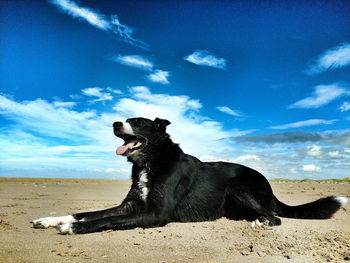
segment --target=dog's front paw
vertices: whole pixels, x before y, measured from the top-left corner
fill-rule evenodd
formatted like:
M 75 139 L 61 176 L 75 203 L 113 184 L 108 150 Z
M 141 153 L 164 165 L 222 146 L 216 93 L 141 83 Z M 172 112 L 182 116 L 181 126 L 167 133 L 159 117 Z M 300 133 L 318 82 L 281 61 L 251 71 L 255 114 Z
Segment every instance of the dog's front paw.
M 33 227 L 36 228 L 47 228 L 56 226 L 57 221 L 52 218 L 54 217 L 43 217 L 45 218 L 40 218 L 32 221 Z
M 64 224 L 71 223 L 76 221 L 72 215 L 67 215 L 69 216 L 53 217 L 46 217 L 37 219 L 32 221 L 34 229 L 35 228 L 44 228 L 55 227 L 59 225 Z
M 56 227 L 60 234 L 67 234 L 71 235 L 76 233 L 73 230 L 73 223 L 65 223 L 67 224 L 63 224 L 59 225 Z

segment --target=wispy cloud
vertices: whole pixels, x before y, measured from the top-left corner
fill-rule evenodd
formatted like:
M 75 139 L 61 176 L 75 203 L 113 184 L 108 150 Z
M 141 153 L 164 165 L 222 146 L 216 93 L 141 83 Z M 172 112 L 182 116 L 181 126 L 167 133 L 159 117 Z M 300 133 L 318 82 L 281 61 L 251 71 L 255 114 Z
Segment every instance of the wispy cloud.
M 113 96 L 108 92 L 104 92 L 102 88 L 98 87 L 91 87 L 82 90 L 82 94 L 83 94 L 90 97 L 95 97 L 97 98 L 89 101 L 91 102 L 95 102 L 111 100 L 113 99 Z
M 76 102 L 65 102 L 59 101 L 55 101 L 54 100 L 53 105 L 57 107 L 68 108 L 74 108 L 72 107 L 76 106 Z
M 226 60 L 223 58 L 219 58 L 209 52 L 210 51 L 204 50 L 196 50 L 195 52 L 191 54 L 184 57 L 185 60 L 191 63 L 202 66 L 207 66 L 221 69 L 225 69 L 226 67 Z
M 337 46 L 326 51 L 316 59 L 306 71 L 306 73 L 311 75 L 316 74 L 332 69 L 334 69 L 350 65 L 350 43 L 344 43 L 344 44 Z
M 69 0 L 49 0 L 49 2 L 56 6 L 63 12 L 79 20 L 84 21 L 97 28 L 104 31 L 110 32 L 122 41 L 141 48 L 147 50 L 149 49 L 149 45 L 142 41 L 133 38 L 133 34 L 134 30 L 130 27 L 121 23 L 120 22 L 117 15 L 112 15 L 109 20 L 106 15 L 101 14 L 97 11 L 90 8 L 80 6 L 73 1 Z
M 120 90 L 118 89 L 112 89 L 111 87 L 107 87 L 106 90 L 114 94 L 120 95 L 124 93 Z
M 117 15 L 112 15 L 111 18 L 111 23 L 112 27 L 111 32 L 118 37 L 123 41 L 130 44 L 141 48 L 147 50 L 149 50 L 149 45 L 146 43 L 140 40 L 138 40 L 132 37 L 134 30 L 134 29 L 126 25 L 120 23 L 120 22 Z
M 260 159 L 261 158 L 257 155 L 253 155 L 249 154 L 248 155 L 244 155 L 240 156 L 234 160 L 237 162 L 244 162 L 248 160 L 252 160 L 259 161 Z
M 83 20 L 87 22 L 91 25 L 105 31 L 112 29 L 110 23 L 106 20 L 105 16 L 100 14 L 96 11 L 89 8 L 83 7 L 78 6 L 75 2 L 68 0 L 50 0 L 50 2 L 58 7 L 64 12 L 80 20 Z
M 239 112 L 235 110 L 233 110 L 230 108 L 226 106 L 220 106 L 216 107 L 218 110 L 224 113 L 237 117 L 243 117 L 243 115 Z
M 314 119 L 309 119 L 311 120 L 306 120 L 282 125 L 274 126 L 270 127 L 273 129 L 285 129 L 298 128 L 310 126 L 321 125 L 330 125 L 336 122 L 338 120 L 332 120 Z
M 168 78 L 170 75 L 170 73 L 166 71 L 160 70 L 156 70 L 147 76 L 150 81 L 163 84 L 169 84 L 169 82 Z
M 333 83 L 335 84 L 325 85 L 319 85 L 315 87 L 313 92 L 310 96 L 296 102 L 287 107 L 290 109 L 297 108 L 318 108 L 327 104 L 345 95 L 350 94 L 348 90 L 338 83 Z
M 166 84 L 165 85 L 170 83 L 168 79 L 170 75 L 170 73 L 171 72 L 158 69 L 154 69 L 154 63 L 145 57 L 140 55 L 127 55 L 123 56 L 120 55 L 113 57 L 112 60 L 120 64 L 139 69 L 149 72 L 146 78 L 150 81 L 162 84 Z
M 339 108 L 340 111 L 342 112 L 349 111 L 350 109 L 350 103 L 348 102 L 344 102 Z
M 121 64 L 124 65 L 132 67 L 141 69 L 147 71 L 152 71 L 153 69 L 153 64 L 151 61 L 144 57 L 140 55 L 127 55 L 123 56 L 119 55 L 112 58 L 112 60 Z

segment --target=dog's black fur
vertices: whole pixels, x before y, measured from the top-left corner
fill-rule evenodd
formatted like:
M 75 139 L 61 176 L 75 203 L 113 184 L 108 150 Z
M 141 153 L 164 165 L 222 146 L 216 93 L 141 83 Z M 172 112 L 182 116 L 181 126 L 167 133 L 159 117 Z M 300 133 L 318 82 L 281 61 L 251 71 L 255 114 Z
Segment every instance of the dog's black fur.
M 112 229 L 114 230 L 163 226 L 170 222 L 192 222 L 213 220 L 223 217 L 236 220 L 245 219 L 251 221 L 258 220 L 272 225 L 281 225 L 281 220 L 276 216 L 295 218 L 322 219 L 330 218 L 340 207 L 342 203 L 337 197 L 327 197 L 308 204 L 296 206 L 289 206 L 279 201 L 274 195 L 267 179 L 257 171 L 239 164 L 223 162 L 203 162 L 192 156 L 184 153 L 178 145 L 173 143 L 166 131 L 166 126 L 170 124 L 169 121 L 157 118 L 153 121 L 143 118 L 130 118 L 125 123 L 117 122 L 113 123 L 115 135 L 125 140 L 124 146 L 119 149 L 119 154 L 124 155 L 132 164 L 132 185 L 126 197 L 120 206 L 101 211 L 73 214 L 75 221 L 71 227 L 73 233 L 81 234 Z

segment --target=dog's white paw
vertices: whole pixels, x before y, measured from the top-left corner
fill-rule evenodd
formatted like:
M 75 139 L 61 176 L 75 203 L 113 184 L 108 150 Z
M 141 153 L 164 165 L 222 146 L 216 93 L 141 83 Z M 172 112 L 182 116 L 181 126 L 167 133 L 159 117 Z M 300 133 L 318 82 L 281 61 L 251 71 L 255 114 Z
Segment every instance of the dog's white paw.
M 60 234 L 67 234 L 71 235 L 74 234 L 72 227 L 72 223 L 68 223 L 64 224 L 57 226 L 57 228 Z
M 32 221 L 34 229 L 35 228 L 46 228 L 53 227 L 57 225 L 57 220 L 54 219 L 54 217 L 43 217 L 45 218 L 40 218 Z
M 257 226 L 258 227 L 260 227 L 264 224 L 257 219 L 253 221 L 252 220 L 251 227 L 253 228 Z
M 44 228 L 55 227 L 62 224 L 71 223 L 76 221 L 73 216 L 69 215 L 68 216 L 54 217 L 46 217 L 37 219 L 32 221 L 34 229 L 35 228 Z

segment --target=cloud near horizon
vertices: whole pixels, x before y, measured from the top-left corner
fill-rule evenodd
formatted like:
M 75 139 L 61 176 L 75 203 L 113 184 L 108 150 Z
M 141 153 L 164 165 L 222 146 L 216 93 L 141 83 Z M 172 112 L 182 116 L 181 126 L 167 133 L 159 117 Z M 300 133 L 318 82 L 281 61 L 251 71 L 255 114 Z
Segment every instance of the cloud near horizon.
M 308 172 L 320 172 L 321 170 L 321 168 L 313 164 L 309 164 L 307 165 L 303 165 L 302 170 Z
M 286 144 L 309 143 L 313 143 L 332 144 L 341 146 L 346 148 L 350 146 L 350 129 L 342 130 L 316 132 L 306 132 L 302 131 L 288 132 L 274 133 L 257 135 L 253 135 L 234 137 L 226 138 L 234 142 L 245 143 L 250 144 L 263 143 L 271 145 L 276 144 Z
M 318 178 L 327 177 L 329 170 L 332 169 L 332 176 L 338 177 L 344 174 L 344 169 L 350 167 L 344 161 L 349 156 L 350 138 L 350 130 L 316 133 L 305 133 L 299 132 L 262 135 L 249 135 L 255 130 L 226 130 L 222 123 L 201 114 L 203 105 L 199 100 L 183 95 L 171 95 L 152 92 L 149 88 L 142 86 L 134 86 L 120 98 L 115 100 L 112 108 L 106 108 L 101 112 L 91 109 L 87 111 L 79 111 L 78 106 L 72 109 L 66 105 L 63 100 L 61 104 L 40 99 L 28 101 L 17 101 L 10 97 L 0 95 L 0 113 L 2 117 L 12 121 L 11 125 L 1 128 L 0 139 L 2 171 L 8 172 L 12 170 L 21 171 L 29 175 L 36 173 L 48 176 L 56 176 L 60 171 L 74 176 L 78 175 L 107 178 L 129 178 L 130 166 L 123 158 L 115 156 L 115 150 L 122 141 L 113 135 L 112 122 L 119 120 L 124 120 L 130 117 L 141 116 L 152 119 L 158 117 L 170 120 L 172 124 L 168 126 L 168 131 L 175 143 L 179 143 L 184 151 L 195 156 L 204 161 L 222 161 L 237 162 L 251 167 L 258 170 L 269 178 L 282 176 L 301 178 L 312 175 L 311 172 L 302 170 L 304 165 L 314 164 L 321 169 L 317 174 Z M 333 147 L 319 149 L 323 153 L 322 157 L 308 154 L 309 144 L 316 145 L 327 143 Z M 302 148 L 289 146 L 294 143 L 302 143 Z M 265 142 L 269 145 L 263 148 L 258 142 Z M 89 94 L 97 95 L 96 90 L 90 90 Z M 327 160 L 327 168 L 321 161 Z M 286 173 L 281 175 L 281 170 Z M 286 167 L 292 168 L 286 171 Z
M 94 110 L 85 111 L 71 110 L 64 102 L 58 103 L 40 99 L 18 102 L 7 96 L 0 95 L 0 115 L 14 123 L 10 126 L 1 128 L 0 145 L 2 149 L 2 168 L 16 169 L 26 165 L 28 170 L 38 167 L 45 169 L 67 169 L 94 172 L 98 171 L 104 173 L 113 169 L 124 169 L 124 173 L 115 175 L 127 178 L 126 172 L 129 166 L 123 158 L 116 157 L 114 153 L 116 147 L 121 141 L 113 135 L 112 123 L 117 120 L 124 120 L 130 117 L 141 116 L 153 119 L 157 117 L 169 119 L 173 124 L 168 127 L 174 141 L 179 142 L 184 150 L 201 158 L 208 156 L 216 156 L 220 158 L 225 150 L 229 151 L 229 145 L 219 139 L 243 132 L 239 131 L 224 131 L 222 124 L 200 114 L 201 104 L 199 100 L 192 99 L 187 96 L 173 96 L 165 94 L 153 94 L 147 87 L 139 86 L 130 88 L 128 96 L 117 100 L 112 109 L 99 113 Z M 101 88 L 89 88 L 82 91 L 87 96 L 103 97 Z
M 194 52 L 184 57 L 184 61 L 185 60 L 191 63 L 201 66 L 205 66 L 212 67 L 220 69 L 226 69 L 226 60 L 223 58 L 219 58 L 214 55 L 208 51 L 206 50 L 197 50 Z

